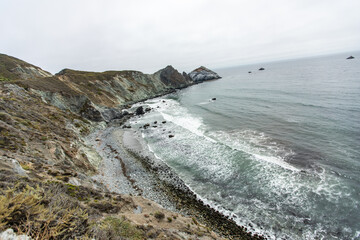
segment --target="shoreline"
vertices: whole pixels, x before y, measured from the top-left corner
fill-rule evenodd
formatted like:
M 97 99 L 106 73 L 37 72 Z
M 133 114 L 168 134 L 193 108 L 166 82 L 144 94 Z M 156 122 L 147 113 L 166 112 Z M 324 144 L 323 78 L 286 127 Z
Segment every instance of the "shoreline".
M 123 120 L 110 122 L 106 128 L 100 131 L 100 135 L 96 137 L 96 132 L 90 135 L 90 141 L 94 147 L 98 143 L 97 152 L 104 151 L 105 155 L 102 156 L 109 169 L 102 168 L 104 177 L 95 176 L 95 180 L 103 180 L 105 185 L 112 191 L 124 194 L 138 195 L 156 202 L 168 210 L 177 212 L 195 218 L 215 231 L 225 237 L 232 239 L 265 239 L 265 237 L 247 231 L 246 227 L 237 225 L 235 221 L 210 206 L 200 199 L 174 172 L 174 171 L 161 160 L 156 158 L 152 152 L 148 149 L 137 131 L 120 128 L 131 119 L 138 117 L 136 116 L 129 116 Z M 114 186 L 117 178 L 122 179 L 121 184 Z M 99 145 L 101 137 L 104 141 Z

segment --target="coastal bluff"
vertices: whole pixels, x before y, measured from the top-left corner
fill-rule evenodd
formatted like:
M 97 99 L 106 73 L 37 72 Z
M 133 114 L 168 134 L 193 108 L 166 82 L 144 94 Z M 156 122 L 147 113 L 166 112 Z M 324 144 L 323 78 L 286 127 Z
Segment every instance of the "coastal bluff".
M 119 165 L 120 173 L 128 177 L 129 182 L 136 187 L 136 175 L 130 175 L 131 171 L 137 172 L 137 169 L 126 168 L 130 159 L 120 153 L 119 149 L 113 149 L 108 143 L 113 133 L 111 126 L 119 126 L 134 114 L 128 110 L 133 103 L 170 93 L 197 83 L 185 73 L 181 74 L 170 65 L 152 74 L 146 74 L 136 71 L 116 71 L 94 72 L 65 69 L 54 75 L 36 66 L 0 53 L 0 234 L 17 235 L 26 235 L 35 239 L 217 239 L 229 238 L 238 239 L 263 239 L 249 233 L 244 229 L 215 211 L 211 212 L 200 202 L 195 204 L 196 197 L 190 198 L 184 193 L 182 197 L 176 191 L 163 192 L 178 200 L 176 211 L 165 209 L 156 202 L 143 197 L 140 193 L 136 196 L 112 191 L 110 186 L 100 180 L 109 176 L 101 172 L 104 168 L 104 159 L 110 157 Z M 207 213 L 215 224 L 210 224 L 200 218 L 199 211 Z M 198 210 L 188 211 L 182 212 L 185 205 L 196 205 Z M 89 135 L 93 136 L 93 142 L 89 143 Z M 160 186 L 166 186 L 160 182 L 155 182 Z M 158 169 L 151 174 L 156 176 Z

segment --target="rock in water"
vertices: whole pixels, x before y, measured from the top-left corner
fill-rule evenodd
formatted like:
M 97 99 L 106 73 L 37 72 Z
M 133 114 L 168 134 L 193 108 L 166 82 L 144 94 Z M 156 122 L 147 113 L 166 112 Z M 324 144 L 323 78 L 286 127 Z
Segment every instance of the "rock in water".
M 354 59 L 356 57 L 350 56 L 346 59 Z
M 262 67 L 258 69 L 260 70 L 258 71 L 262 71 L 266 69 Z
M 137 108 L 136 111 L 136 115 L 140 115 L 144 114 L 144 110 L 142 106 L 141 106 Z
M 189 73 L 188 77 L 189 76 L 194 82 L 200 82 L 208 80 L 217 79 L 221 78 L 218 74 L 210 70 L 203 66 L 202 66 L 198 68 Z
M 217 100 L 215 99 L 217 98 L 212 98 L 213 101 Z

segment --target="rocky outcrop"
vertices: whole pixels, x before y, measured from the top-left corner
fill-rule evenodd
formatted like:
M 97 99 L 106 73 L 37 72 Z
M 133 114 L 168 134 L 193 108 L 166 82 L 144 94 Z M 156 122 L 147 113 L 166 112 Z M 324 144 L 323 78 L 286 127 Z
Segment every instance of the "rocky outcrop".
M 262 67 L 258 69 L 260 70 L 258 71 L 262 71 L 266 69 Z
M 161 82 L 162 82 L 167 86 L 169 86 L 173 88 L 182 88 L 187 86 L 191 83 L 190 79 L 186 78 L 185 76 L 181 74 L 175 69 L 171 66 L 170 65 L 163 69 L 162 69 L 154 74 L 155 79 L 156 78 L 160 78 Z
M 203 66 L 202 66 L 198 68 L 189 73 L 189 77 L 195 82 L 200 82 L 208 80 L 218 79 L 221 78 L 218 74 L 214 72 Z
M 347 58 L 345 59 L 354 59 L 356 57 L 350 56 Z

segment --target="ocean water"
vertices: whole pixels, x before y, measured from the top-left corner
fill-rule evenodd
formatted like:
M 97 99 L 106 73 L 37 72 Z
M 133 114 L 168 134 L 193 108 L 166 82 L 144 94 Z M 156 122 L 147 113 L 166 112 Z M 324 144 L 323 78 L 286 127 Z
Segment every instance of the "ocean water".
M 230 216 L 239 224 L 254 232 L 264 234 L 271 239 L 360 239 L 360 58 L 345 60 L 347 54 L 243 66 L 216 70 L 223 78 L 193 86 L 162 98 L 150 100 L 145 103 L 155 109 L 139 119 L 133 120 L 133 124 L 139 126 L 157 121 L 156 127 L 141 130 L 143 137 L 154 154 L 170 166 L 198 196 L 215 208 Z M 264 67 L 266 71 L 258 71 L 258 67 Z M 174 137 L 168 138 L 171 133 Z

